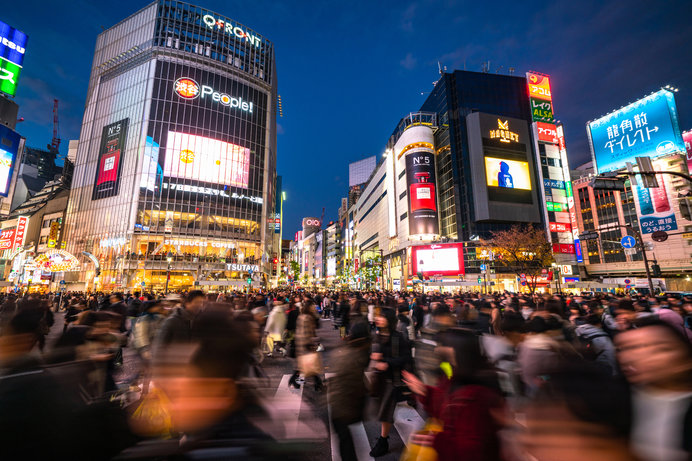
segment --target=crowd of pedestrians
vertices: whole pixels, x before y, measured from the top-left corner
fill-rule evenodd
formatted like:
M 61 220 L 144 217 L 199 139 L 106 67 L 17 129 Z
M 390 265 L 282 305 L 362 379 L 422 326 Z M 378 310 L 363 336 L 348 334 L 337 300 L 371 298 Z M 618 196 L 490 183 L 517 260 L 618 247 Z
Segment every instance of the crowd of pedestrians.
M 198 290 L 161 296 L 142 293 L 68 293 L 53 295 L 2 295 L 0 309 L 0 459 L 303 459 L 314 445 L 289 443 L 278 433 L 260 384 L 268 379 L 262 365 L 267 356 L 290 363 L 294 371 L 287 384 L 292 389 L 308 386 L 327 401 L 342 461 L 358 459 L 349 426 L 369 418 L 379 422 L 379 435 L 372 443 L 370 456 L 377 458 L 390 452 L 390 436 L 398 404 L 417 408 L 427 420 L 412 436 L 401 459 L 478 460 L 609 460 L 680 461 L 692 459 L 692 299 L 660 296 L 486 294 L 470 293 L 424 295 L 411 292 L 311 292 L 287 288 L 264 292 L 208 294 Z M 337 329 L 340 345 L 326 350 L 321 339 L 323 328 Z M 119 377 L 124 366 L 135 366 L 137 372 L 125 383 Z M 331 377 L 324 380 L 324 360 L 329 360 Z

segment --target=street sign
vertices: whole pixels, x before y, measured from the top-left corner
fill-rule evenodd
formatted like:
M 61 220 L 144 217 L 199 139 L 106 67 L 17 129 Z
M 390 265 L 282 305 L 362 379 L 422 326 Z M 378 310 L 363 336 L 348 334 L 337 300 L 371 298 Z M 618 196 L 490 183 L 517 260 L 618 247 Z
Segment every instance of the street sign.
M 626 248 L 623 250 L 625 255 L 629 255 L 631 256 L 636 254 L 637 253 L 637 249 L 635 248 Z M 648 242 L 646 243 L 651 243 L 649 242 Z
M 599 237 L 598 233 L 594 231 L 586 231 L 579 235 L 579 239 L 582 240 L 597 240 Z
M 622 247 L 627 249 L 636 247 L 636 239 L 633 237 L 628 235 L 623 237 L 622 238 L 620 242 Z
M 485 264 L 481 264 L 480 266 L 480 270 L 483 271 L 487 270 L 486 269 L 486 265 Z
M 253 279 L 249 278 L 247 280 L 248 285 L 251 285 L 252 284 L 252 280 Z
M 146 285 L 144 281 L 141 282 L 141 287 L 145 287 L 145 285 Z
M 625 279 L 624 282 L 626 285 L 630 285 L 631 284 L 631 280 L 629 279 Z
M 61 280 L 59 283 L 61 284 L 59 285 L 64 285 L 66 284 L 65 280 Z
M 652 233 L 651 238 L 656 242 L 665 242 L 668 238 L 668 234 L 664 231 L 657 231 Z

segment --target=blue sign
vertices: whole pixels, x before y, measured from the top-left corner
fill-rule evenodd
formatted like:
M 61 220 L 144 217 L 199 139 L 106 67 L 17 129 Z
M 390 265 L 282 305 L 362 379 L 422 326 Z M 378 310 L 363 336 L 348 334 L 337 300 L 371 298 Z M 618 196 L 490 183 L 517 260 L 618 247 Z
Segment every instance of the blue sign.
M 487 270 L 486 269 L 486 265 L 485 264 L 481 264 L 480 266 L 480 270 L 483 271 Z
M 4 59 L 22 68 L 26 45 L 29 37 L 24 33 L 11 27 L 7 24 L 1 21 L 0 22 L 0 58 Z
M 583 257 L 582 250 L 580 242 L 580 240 L 575 238 L 574 240 L 574 244 L 576 256 L 576 259 L 578 263 L 583 263 Z
M 544 187 L 548 188 L 565 189 L 565 185 L 564 181 L 552 179 L 544 179 Z
M 628 235 L 623 237 L 622 236 L 621 243 L 620 241 L 622 247 L 627 249 L 634 248 L 636 245 L 636 239 L 633 237 Z
M 664 217 L 644 217 L 640 218 L 640 228 L 642 234 L 650 234 L 654 232 L 661 231 L 669 232 L 678 228 L 675 216 L 676 215 L 672 214 L 670 216 Z
M 18 133 L 3 125 L 0 125 L 0 196 L 7 197 L 9 192 L 10 185 L 17 156 L 21 137 Z
M 634 162 L 635 157 L 655 157 L 675 152 L 686 152 L 678 122 L 678 116 L 673 93 L 663 89 L 594 121 L 588 123 L 587 129 L 591 142 L 595 165 L 598 173 L 617 170 L 625 167 L 626 162 Z

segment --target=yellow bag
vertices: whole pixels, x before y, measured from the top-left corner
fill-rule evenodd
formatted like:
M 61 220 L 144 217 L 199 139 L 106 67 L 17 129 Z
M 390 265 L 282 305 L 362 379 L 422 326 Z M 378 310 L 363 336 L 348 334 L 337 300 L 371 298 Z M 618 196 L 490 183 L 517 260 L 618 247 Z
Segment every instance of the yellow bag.
M 173 426 L 169 407 L 170 403 L 166 395 L 160 390 L 156 388 L 152 388 L 142 399 L 141 403 L 139 404 L 130 417 L 130 425 L 133 431 L 137 434 L 146 437 L 168 437 L 171 435 Z
M 424 446 L 413 443 L 409 443 L 402 454 L 400 461 L 438 461 L 437 453 L 433 447 L 429 446 Z M 434 418 L 429 418 L 422 429 L 413 433 L 416 434 L 435 435 L 443 430 L 441 422 Z

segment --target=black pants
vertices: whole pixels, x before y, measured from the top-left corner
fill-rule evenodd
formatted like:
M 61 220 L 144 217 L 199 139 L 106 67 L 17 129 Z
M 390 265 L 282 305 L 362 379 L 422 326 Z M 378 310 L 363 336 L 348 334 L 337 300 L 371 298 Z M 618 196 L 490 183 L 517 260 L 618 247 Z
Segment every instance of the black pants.
M 332 419 L 332 423 L 339 440 L 339 451 L 342 461 L 357 461 L 357 457 L 351 433 L 348 424 L 342 421 Z

